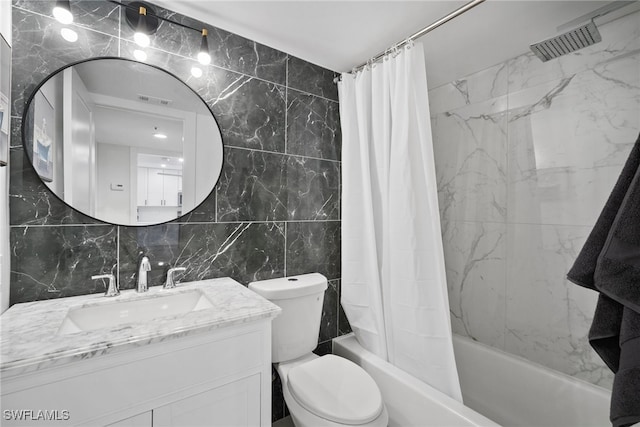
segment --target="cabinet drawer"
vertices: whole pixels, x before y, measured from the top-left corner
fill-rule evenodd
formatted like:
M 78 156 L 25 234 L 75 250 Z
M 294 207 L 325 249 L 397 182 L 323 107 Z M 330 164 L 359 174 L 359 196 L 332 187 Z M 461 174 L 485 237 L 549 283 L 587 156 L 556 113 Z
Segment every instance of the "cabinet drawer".
M 185 426 L 198 427 L 247 427 L 260 425 L 260 374 L 252 376 L 163 406 L 153 410 L 153 427 Z

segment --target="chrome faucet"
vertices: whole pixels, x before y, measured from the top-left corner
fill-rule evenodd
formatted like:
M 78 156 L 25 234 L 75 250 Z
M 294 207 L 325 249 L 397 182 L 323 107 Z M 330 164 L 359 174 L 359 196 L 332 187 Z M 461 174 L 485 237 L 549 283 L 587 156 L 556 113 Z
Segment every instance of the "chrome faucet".
M 148 285 L 147 274 L 151 269 L 151 265 L 147 256 L 142 256 L 138 263 L 137 275 L 136 286 L 136 291 L 140 293 L 148 291 Z
M 168 289 L 175 288 L 176 284 L 173 276 L 175 272 L 184 271 L 187 269 L 184 267 L 174 267 L 176 268 L 171 268 L 167 271 L 167 275 L 165 285 L 164 283 L 163 289 Z
M 101 279 L 109 279 L 108 286 L 104 295 L 106 297 L 112 297 L 116 296 L 120 294 L 119 288 L 115 276 L 112 274 L 103 274 L 101 275 L 94 275 L 90 277 L 94 280 Z

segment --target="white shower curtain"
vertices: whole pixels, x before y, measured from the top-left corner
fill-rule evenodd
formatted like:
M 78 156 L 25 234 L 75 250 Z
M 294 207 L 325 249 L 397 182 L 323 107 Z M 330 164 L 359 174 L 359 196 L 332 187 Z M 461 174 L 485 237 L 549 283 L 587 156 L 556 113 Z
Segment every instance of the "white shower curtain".
M 342 305 L 352 328 L 363 346 L 398 367 L 456 399 L 462 401 L 453 351 L 434 164 L 424 56 L 421 44 L 416 43 L 402 49 L 371 68 L 355 74 L 343 74 L 339 87 L 342 134 Z

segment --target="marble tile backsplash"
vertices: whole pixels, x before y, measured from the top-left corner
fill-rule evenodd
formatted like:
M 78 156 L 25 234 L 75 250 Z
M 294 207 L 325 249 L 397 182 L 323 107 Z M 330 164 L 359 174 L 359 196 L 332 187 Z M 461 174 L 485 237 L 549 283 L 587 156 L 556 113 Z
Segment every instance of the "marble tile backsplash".
M 600 26 L 602 42 L 543 64 L 530 52 L 430 91 L 431 116 L 453 331 L 601 386 L 611 387 L 613 376 L 588 344 L 587 336 L 598 295 L 568 282 L 565 277 L 597 218 L 640 131 L 640 11 Z
M 158 7 L 156 13 L 196 28 L 208 28 L 212 63 L 198 79 L 189 73 L 201 38 L 196 32 L 163 21 L 147 51 L 147 62 L 169 71 L 195 90 L 207 102 L 219 125 L 225 146 L 223 171 L 216 188 L 202 205 L 189 214 L 167 224 L 145 227 L 116 226 L 96 221 L 64 205 L 37 177 L 22 150 L 20 129 L 24 106 L 38 84 L 49 74 L 70 63 L 96 57 L 111 56 L 133 59 L 132 33 L 119 7 L 105 1 L 71 1 L 75 17 L 73 28 L 80 36 L 76 43 L 67 43 L 60 35 L 61 25 L 50 16 L 55 1 L 13 0 L 12 129 L 10 193 L 11 275 L 10 304 L 102 292 L 102 282 L 89 280 L 92 274 L 113 272 L 118 275 L 122 289 L 133 289 L 137 255 L 144 251 L 154 265 L 149 277 L 152 285 L 162 285 L 166 266 L 183 266 L 187 269 L 180 279 L 185 281 L 229 276 L 241 283 L 317 271 L 329 277 L 317 353 L 330 352 L 330 339 L 350 330 L 339 304 L 340 282 L 340 148 L 341 142 L 336 73 L 186 16 Z M 274 381 L 273 420 L 281 418 L 286 412 L 278 379 Z

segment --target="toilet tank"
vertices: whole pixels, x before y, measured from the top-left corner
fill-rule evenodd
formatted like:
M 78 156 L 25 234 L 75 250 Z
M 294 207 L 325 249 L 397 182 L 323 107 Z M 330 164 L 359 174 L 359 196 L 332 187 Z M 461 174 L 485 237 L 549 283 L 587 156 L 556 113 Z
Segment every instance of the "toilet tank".
M 275 363 L 292 360 L 300 357 L 313 351 L 317 345 L 323 302 L 324 293 L 327 288 L 327 278 L 318 273 L 312 273 L 303 275 L 253 282 L 248 285 L 250 289 L 279 306 L 282 310 L 281 314 L 272 321 L 272 362 Z

